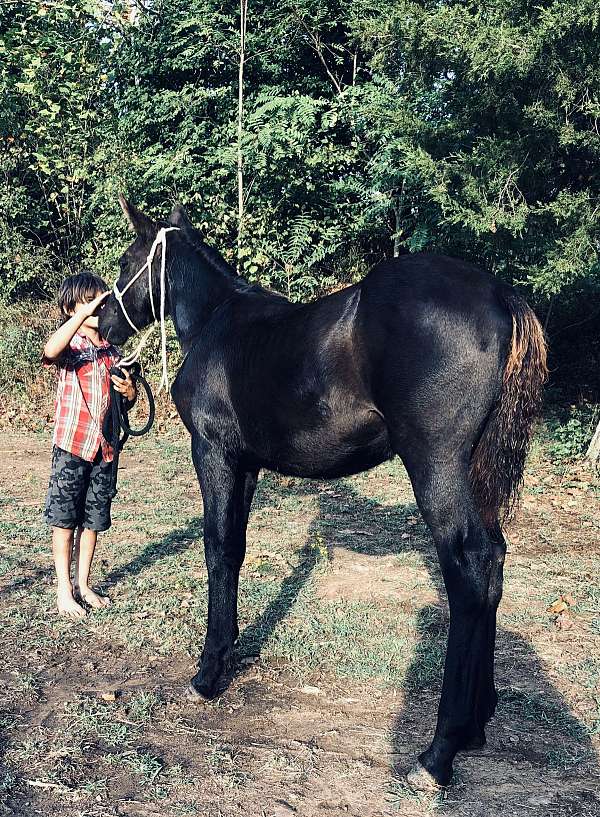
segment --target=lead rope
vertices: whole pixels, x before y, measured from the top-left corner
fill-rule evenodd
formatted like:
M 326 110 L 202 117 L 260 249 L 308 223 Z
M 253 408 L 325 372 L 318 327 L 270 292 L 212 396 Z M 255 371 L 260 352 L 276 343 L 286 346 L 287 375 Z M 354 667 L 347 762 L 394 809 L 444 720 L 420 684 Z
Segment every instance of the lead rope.
M 119 291 L 116 281 L 113 287 L 113 293 L 127 321 L 137 334 L 141 331 L 130 318 L 123 302 L 123 296 L 132 285 L 147 269 L 148 273 L 148 284 L 150 300 L 154 322 L 143 336 L 134 351 L 120 361 L 120 365 L 129 366 L 138 360 L 143 349 L 146 345 L 157 324 L 160 323 L 162 376 L 158 388 L 159 393 L 163 387 L 167 393 L 169 386 L 167 360 L 166 326 L 165 317 L 166 283 L 166 233 L 180 229 L 176 227 L 162 227 L 158 232 L 153 243 L 144 266 L 132 277 L 123 290 Z M 161 246 L 160 284 L 160 317 L 157 317 L 153 298 L 152 277 L 152 265 L 157 249 Z
M 135 362 L 131 364 L 130 374 L 138 392 L 141 385 L 145 392 L 148 403 L 148 418 L 143 428 L 135 429 L 130 426 L 128 414 L 129 408 L 128 402 L 123 395 L 117 392 L 111 379 L 110 386 L 110 407 L 104 419 L 103 426 L 103 435 L 109 442 L 113 451 L 113 458 L 111 466 L 110 489 L 110 494 L 113 499 L 117 494 L 117 485 L 119 456 L 122 449 L 129 436 L 141 436 L 149 431 L 155 418 L 155 405 L 151 389 L 146 379 L 142 376 L 139 363 Z M 109 373 L 123 378 L 124 374 L 119 366 L 112 366 Z

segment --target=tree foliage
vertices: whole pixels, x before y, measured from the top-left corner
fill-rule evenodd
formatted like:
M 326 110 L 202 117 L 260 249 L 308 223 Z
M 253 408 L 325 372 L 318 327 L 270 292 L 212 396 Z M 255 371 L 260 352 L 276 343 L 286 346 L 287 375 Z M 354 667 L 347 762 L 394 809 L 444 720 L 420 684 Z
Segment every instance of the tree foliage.
M 110 277 L 126 232 L 116 206 L 116 190 L 125 188 L 136 202 L 158 215 L 176 199 L 185 202 L 209 239 L 234 261 L 238 256 L 243 274 L 296 298 L 307 297 L 363 274 L 371 263 L 387 255 L 424 250 L 442 251 L 474 260 L 494 273 L 526 287 L 550 317 L 592 325 L 599 292 L 600 42 L 598 5 L 592 0 L 552 0 L 536 5 L 523 0 L 493 0 L 483 5 L 457 0 L 318 0 L 283 0 L 278 4 L 249 0 L 245 52 L 243 130 L 238 145 L 237 116 L 240 6 L 237 0 L 119 0 L 8 0 L 0 6 L 0 111 L 2 162 L 0 197 L 0 294 L 13 297 L 28 289 L 51 290 L 63 269 L 92 264 Z M 244 215 L 242 235 L 238 236 L 236 160 L 240 144 L 244 163 Z

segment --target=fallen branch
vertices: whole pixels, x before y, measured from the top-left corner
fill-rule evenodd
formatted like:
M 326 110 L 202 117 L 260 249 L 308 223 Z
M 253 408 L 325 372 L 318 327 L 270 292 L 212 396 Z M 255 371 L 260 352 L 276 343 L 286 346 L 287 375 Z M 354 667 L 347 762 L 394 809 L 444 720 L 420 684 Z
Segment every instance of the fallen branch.
M 53 783 L 49 781 L 35 780 L 26 780 L 25 782 L 28 786 L 38 788 L 55 790 L 61 793 L 70 793 L 72 790 L 68 787 L 61 784 Z

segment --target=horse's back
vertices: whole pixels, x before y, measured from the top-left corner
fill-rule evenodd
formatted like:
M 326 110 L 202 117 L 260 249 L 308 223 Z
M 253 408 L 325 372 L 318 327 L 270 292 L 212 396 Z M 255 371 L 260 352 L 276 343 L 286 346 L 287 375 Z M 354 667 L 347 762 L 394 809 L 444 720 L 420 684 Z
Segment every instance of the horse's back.
M 504 283 L 470 263 L 442 255 L 419 253 L 383 261 L 375 266 L 361 283 L 361 313 L 372 319 L 376 317 L 384 327 L 399 325 L 397 320 L 401 317 L 408 327 L 415 323 L 432 327 L 450 317 L 457 326 L 473 326 L 484 332 L 489 332 L 509 325 L 508 314 L 502 303 L 502 292 L 509 289 Z

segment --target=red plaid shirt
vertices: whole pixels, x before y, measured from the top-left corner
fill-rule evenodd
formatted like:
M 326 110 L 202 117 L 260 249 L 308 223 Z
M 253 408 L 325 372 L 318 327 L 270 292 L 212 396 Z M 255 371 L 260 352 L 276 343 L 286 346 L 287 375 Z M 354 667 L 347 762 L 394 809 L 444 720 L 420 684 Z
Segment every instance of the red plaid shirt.
M 55 403 L 55 422 L 53 440 L 55 445 L 80 457 L 92 463 L 101 445 L 103 459 L 111 462 L 113 458 L 113 450 L 102 434 L 102 423 L 110 402 L 110 368 L 120 360 L 121 356 L 118 349 L 104 340 L 96 347 L 87 336 L 76 333 L 64 353 L 55 361 L 43 360 L 47 365 L 56 364 L 58 372 L 58 385 Z

